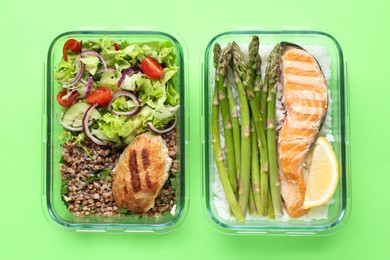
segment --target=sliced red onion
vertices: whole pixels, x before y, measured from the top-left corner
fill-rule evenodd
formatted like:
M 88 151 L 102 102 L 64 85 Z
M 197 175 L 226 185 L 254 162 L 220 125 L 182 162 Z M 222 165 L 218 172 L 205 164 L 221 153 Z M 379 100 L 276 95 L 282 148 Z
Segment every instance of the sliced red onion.
M 107 107 L 109 111 L 111 111 L 113 114 L 127 116 L 125 117 L 130 117 L 135 115 L 139 112 L 141 103 L 135 95 L 127 91 L 119 91 L 112 96 L 112 98 Z M 114 100 L 120 96 L 125 96 L 129 97 L 134 101 L 137 106 L 133 110 L 129 111 L 121 112 L 123 111 L 116 111 L 110 108 Z
M 107 64 L 105 60 L 100 53 L 99 53 L 95 51 L 89 50 L 85 50 L 87 51 L 83 51 L 80 53 L 81 57 L 85 56 L 86 55 L 93 55 L 99 58 L 101 61 L 103 65 L 105 72 L 107 69 Z
M 98 104 L 96 103 L 92 105 L 86 110 L 86 111 L 82 121 L 82 127 L 87 136 L 92 140 L 95 144 L 103 146 L 108 144 L 104 142 L 93 136 L 90 131 L 89 128 L 88 124 L 89 118 L 90 115 L 92 110 L 98 106 Z
M 62 113 L 57 113 L 56 117 L 58 121 L 62 126 L 68 130 L 76 132 L 84 130 L 83 129 L 82 125 L 81 127 L 72 127 L 68 125 L 67 125 L 61 120 L 61 116 L 60 114 Z M 88 124 L 88 126 L 92 125 L 93 121 L 89 121 Z
M 147 123 L 147 127 L 152 131 L 155 133 L 160 134 L 168 133 L 168 132 L 172 131 L 175 127 L 177 123 L 177 117 L 175 113 L 175 120 L 173 124 L 169 127 L 163 130 L 157 129 L 151 122 Z
M 72 99 L 73 97 L 74 96 L 78 94 L 78 93 L 77 89 L 75 89 L 71 90 L 66 96 L 65 94 L 63 98 L 66 99 Z
M 64 84 L 64 87 L 68 88 L 74 86 L 82 77 L 84 73 L 85 69 L 85 64 L 80 61 L 80 69 L 74 79 L 68 84 Z
M 93 82 L 93 76 L 89 76 L 88 79 L 87 87 L 85 95 L 85 98 L 88 97 L 91 91 Z
M 122 73 L 122 75 L 118 82 L 118 88 L 121 88 L 124 81 L 126 77 L 126 76 L 130 76 L 141 71 L 141 69 L 140 65 L 137 65 L 133 67 L 125 70 Z

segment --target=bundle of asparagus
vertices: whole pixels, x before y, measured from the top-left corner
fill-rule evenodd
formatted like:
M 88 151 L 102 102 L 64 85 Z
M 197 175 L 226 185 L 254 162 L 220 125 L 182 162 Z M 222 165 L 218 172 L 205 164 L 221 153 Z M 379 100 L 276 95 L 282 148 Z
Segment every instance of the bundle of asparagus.
M 259 38 L 255 35 L 249 45 L 249 63 L 244 62 L 243 54 L 236 42 L 229 43 L 222 51 L 220 46 L 217 42 L 214 47 L 215 84 L 212 113 L 212 141 L 219 175 L 232 212 L 238 222 L 244 221 L 248 206 L 250 214 L 256 214 L 274 219 L 274 215 L 282 215 L 277 171 L 275 117 L 276 83 L 278 81 L 280 46 L 275 46 L 268 62 L 267 71 L 263 86 L 262 81 L 261 65 L 262 61 L 259 52 Z M 225 158 L 223 155 L 220 141 L 219 112 L 221 114 L 225 144 Z M 229 67 L 234 76 L 235 84 L 230 84 L 227 75 Z M 235 86 L 240 103 L 236 104 L 231 86 Z M 240 107 L 240 115 L 237 111 L 238 106 Z

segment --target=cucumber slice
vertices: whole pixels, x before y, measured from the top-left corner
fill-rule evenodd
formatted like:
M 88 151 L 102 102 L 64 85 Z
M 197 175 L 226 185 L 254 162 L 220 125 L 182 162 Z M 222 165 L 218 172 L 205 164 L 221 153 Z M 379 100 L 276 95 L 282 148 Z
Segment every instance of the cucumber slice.
M 66 110 L 61 121 L 65 124 L 72 127 L 81 127 L 82 125 L 82 120 L 86 111 L 91 105 L 84 102 L 79 102 L 74 104 L 67 110 Z M 96 109 L 91 110 L 90 119 L 97 119 L 101 118 L 100 112 Z

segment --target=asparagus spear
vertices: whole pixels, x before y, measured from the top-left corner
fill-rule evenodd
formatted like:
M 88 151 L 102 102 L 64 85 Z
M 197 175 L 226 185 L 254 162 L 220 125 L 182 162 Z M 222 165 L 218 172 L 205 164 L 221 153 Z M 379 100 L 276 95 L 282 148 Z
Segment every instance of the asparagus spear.
M 252 148 L 251 155 L 252 157 L 251 162 L 252 166 L 251 167 L 251 189 L 254 202 L 258 213 L 261 207 L 260 181 L 259 162 L 259 156 L 258 152 L 256 131 L 252 128 L 253 130 L 251 134 L 251 150 Z
M 251 79 L 253 86 L 254 93 L 257 104 L 258 105 L 260 106 L 261 100 L 261 96 L 262 80 L 261 82 L 262 75 L 261 66 L 262 62 L 261 57 L 259 54 L 259 46 L 260 44 L 258 36 L 253 36 L 252 40 L 249 45 L 249 71 L 251 78 Z
M 212 143 L 214 148 L 214 152 L 217 166 L 220 178 L 222 184 L 227 198 L 232 212 L 238 222 L 243 222 L 245 218 L 236 199 L 228 178 L 226 169 L 224 164 L 221 146 L 220 142 L 219 121 L 218 123 L 219 115 L 219 100 L 218 95 L 219 89 L 218 84 L 215 84 L 214 91 L 212 109 Z M 214 65 L 217 66 L 217 58 L 219 58 L 220 50 L 220 46 L 216 44 L 214 50 Z M 217 82 L 217 71 L 215 77 Z
M 269 219 L 273 219 L 275 218 L 273 206 L 271 195 L 272 194 L 268 193 L 268 217 Z
M 274 210 L 275 215 L 279 216 L 283 214 L 282 212 L 280 194 L 280 184 L 278 180 L 277 164 L 276 143 L 276 133 L 275 112 L 276 100 L 277 86 L 279 81 L 280 71 L 280 44 L 277 44 L 274 48 L 270 55 L 267 66 L 268 84 L 267 111 L 267 136 L 268 148 L 269 160 L 270 182 L 270 186 L 271 196 L 273 204 Z
M 240 159 L 241 153 L 241 142 L 240 127 L 238 117 L 238 112 L 236 107 L 235 100 L 233 95 L 232 88 L 227 77 L 225 77 L 225 86 L 227 86 L 228 101 L 229 105 L 230 113 L 232 124 L 233 135 L 234 151 L 235 155 L 236 175 L 236 183 L 238 183 L 238 179 L 240 175 L 241 169 L 241 157 Z
M 247 208 L 249 196 L 250 175 L 251 159 L 250 152 L 251 154 L 250 139 L 250 112 L 246 95 L 246 87 L 248 83 L 247 68 L 246 64 L 243 60 L 243 56 L 241 51 L 238 45 L 233 41 L 232 48 L 232 53 L 233 59 L 232 68 L 237 88 L 239 99 L 240 100 L 241 116 L 241 170 L 239 178 L 238 192 L 241 211 L 245 214 Z
M 259 215 L 264 216 L 267 214 L 268 192 L 268 156 L 266 134 L 265 135 L 264 125 L 259 110 L 259 105 L 255 97 L 254 87 L 250 80 L 247 89 L 247 95 L 249 102 L 252 114 L 257 137 L 257 142 L 260 153 L 260 163 L 261 171 L 260 169 L 261 182 L 260 180 L 261 186 L 260 193 L 261 199 L 257 199 L 261 202 L 260 207 L 258 210 Z M 251 41 L 249 45 L 249 64 L 254 64 L 254 66 L 259 66 L 259 62 L 256 62 L 258 54 L 259 46 L 259 37 L 254 36 Z M 258 67 L 257 70 L 261 70 Z
M 269 77 L 267 73 L 266 74 L 264 78 L 264 82 L 262 86 L 261 97 L 261 101 L 260 108 L 261 116 L 263 121 L 264 127 L 266 127 L 267 115 L 267 99 L 268 93 Z
M 254 196 L 252 188 L 250 186 L 249 193 L 249 202 L 248 209 L 249 207 L 249 212 L 251 215 L 255 215 L 257 214 L 256 205 L 254 200 Z
M 226 80 L 227 69 L 231 59 L 231 44 L 228 44 L 220 53 L 218 61 L 216 70 L 217 74 L 217 82 L 219 90 L 219 99 L 222 117 L 224 132 L 225 142 L 226 146 L 225 149 L 225 153 L 227 161 L 227 167 L 229 180 L 235 195 L 237 194 L 236 169 L 235 160 L 235 149 L 233 139 L 232 123 L 230 115 L 229 106 L 227 99 L 227 89 Z

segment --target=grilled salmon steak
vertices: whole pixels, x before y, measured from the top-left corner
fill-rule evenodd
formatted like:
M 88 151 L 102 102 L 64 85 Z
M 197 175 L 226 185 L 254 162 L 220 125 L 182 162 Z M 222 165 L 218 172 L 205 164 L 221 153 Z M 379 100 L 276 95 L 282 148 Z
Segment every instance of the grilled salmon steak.
M 301 47 L 290 43 L 283 42 L 281 45 L 281 80 L 283 95 L 283 104 L 286 110 L 286 115 L 278 135 L 278 151 L 279 177 L 281 184 L 281 193 L 288 215 L 293 218 L 299 217 L 307 213 L 303 208 L 306 188 L 303 172 L 304 164 L 310 148 L 312 144 L 315 140 L 326 115 L 328 95 L 327 84 L 322 71 L 318 63 L 315 58 Z
M 146 133 L 137 136 L 127 147 L 126 147 L 113 171 L 114 175 L 113 184 L 113 192 L 114 198 L 119 207 L 127 208 L 128 210 L 139 213 L 146 212 L 154 206 L 155 200 L 160 190 L 165 183 L 169 175 L 169 171 L 172 161 L 168 155 L 168 151 L 164 141 L 161 136 L 156 136 Z

